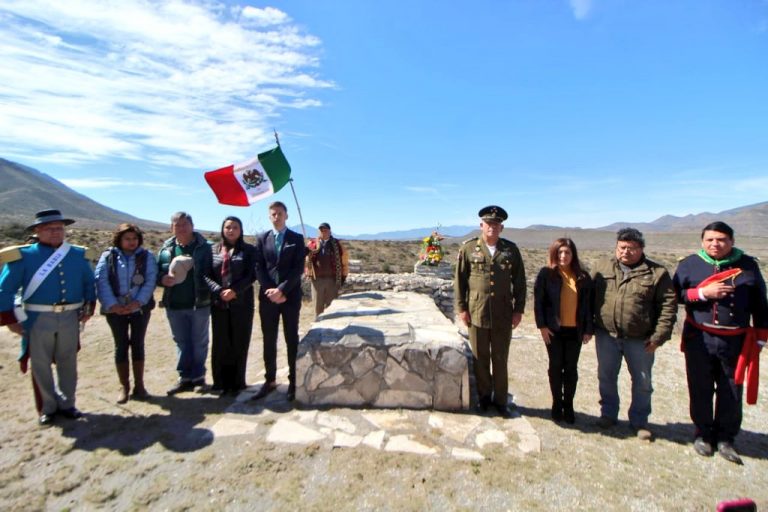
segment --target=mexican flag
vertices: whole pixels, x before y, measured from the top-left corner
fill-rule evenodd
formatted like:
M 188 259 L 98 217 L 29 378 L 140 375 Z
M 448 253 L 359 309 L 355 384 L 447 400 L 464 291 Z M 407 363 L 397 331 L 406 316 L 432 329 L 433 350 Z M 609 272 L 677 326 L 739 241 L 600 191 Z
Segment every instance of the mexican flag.
M 237 206 L 246 206 L 271 195 L 283 188 L 290 179 L 291 169 L 279 146 L 271 150 L 261 153 L 257 157 L 242 163 L 232 165 L 204 173 L 205 179 L 221 204 Z

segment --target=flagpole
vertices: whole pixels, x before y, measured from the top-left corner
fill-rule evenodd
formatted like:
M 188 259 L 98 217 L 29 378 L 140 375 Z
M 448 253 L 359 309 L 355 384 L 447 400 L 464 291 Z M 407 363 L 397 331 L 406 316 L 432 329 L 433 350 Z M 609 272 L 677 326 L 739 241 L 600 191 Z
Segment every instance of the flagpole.
M 291 189 L 296 205 L 301 225 L 302 233 L 304 237 L 306 243 L 308 240 L 301 210 L 297 197 L 293 183 L 293 178 L 289 178 L 289 182 Z M 277 146 L 280 147 L 280 144 L 278 134 L 273 127 L 274 136 L 276 141 Z
M 305 241 L 308 241 L 307 235 L 301 211 L 295 191 L 293 184 L 293 180 L 292 177 L 289 181 L 296 205 L 300 220 L 303 234 Z

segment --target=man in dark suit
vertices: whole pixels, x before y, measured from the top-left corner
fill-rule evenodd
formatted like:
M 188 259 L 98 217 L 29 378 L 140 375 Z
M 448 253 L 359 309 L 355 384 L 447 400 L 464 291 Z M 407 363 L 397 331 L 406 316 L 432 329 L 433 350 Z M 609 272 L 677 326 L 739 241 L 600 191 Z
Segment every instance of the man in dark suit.
M 288 398 L 291 402 L 295 396 L 295 367 L 298 341 L 299 317 L 302 297 L 301 280 L 304 268 L 305 246 L 303 236 L 286 228 L 287 209 L 284 203 L 277 201 L 269 205 L 269 218 L 274 228 L 259 235 L 256 241 L 256 276 L 260 285 L 259 298 L 259 309 L 263 339 L 263 355 L 266 374 L 265 382 L 253 399 L 263 398 L 276 388 L 276 362 L 278 327 L 281 316 L 283 323 L 283 331 L 286 343 L 289 368 L 289 381 Z

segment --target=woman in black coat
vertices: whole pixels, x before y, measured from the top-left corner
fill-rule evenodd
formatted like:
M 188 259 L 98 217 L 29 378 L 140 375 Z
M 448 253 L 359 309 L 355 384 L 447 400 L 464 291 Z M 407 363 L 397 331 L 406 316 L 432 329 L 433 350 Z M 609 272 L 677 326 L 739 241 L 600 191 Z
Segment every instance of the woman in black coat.
M 213 384 L 211 392 L 236 394 L 247 386 L 245 379 L 247 358 L 251 335 L 254 313 L 254 298 L 253 283 L 255 279 L 254 247 L 243 240 L 242 222 L 237 217 L 229 216 L 223 221 L 221 229 L 221 241 L 212 247 L 212 271 L 205 279 L 212 293 L 211 315 L 212 331 L 212 366 Z
M 541 269 L 536 279 L 534 287 L 534 307 L 536 324 L 546 345 L 549 359 L 548 375 L 553 401 L 551 416 L 556 421 L 564 420 L 571 424 L 575 422 L 573 404 L 578 378 L 577 366 L 582 344 L 588 343 L 594 333 L 591 298 L 592 288 L 590 276 L 581 268 L 576 247 L 570 238 L 559 238 L 552 243 L 548 252 L 548 265 Z

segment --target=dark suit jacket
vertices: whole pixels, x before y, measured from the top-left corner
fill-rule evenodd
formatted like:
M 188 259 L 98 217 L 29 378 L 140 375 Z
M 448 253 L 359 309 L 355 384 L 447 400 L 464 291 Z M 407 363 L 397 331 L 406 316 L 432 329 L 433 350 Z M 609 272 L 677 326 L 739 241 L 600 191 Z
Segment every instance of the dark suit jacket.
M 537 276 L 534 287 L 534 309 L 536 326 L 540 329 L 546 327 L 555 333 L 561 329 L 560 318 L 560 297 L 563 281 L 558 271 L 549 267 L 543 267 Z M 578 338 L 581 342 L 583 334 L 594 334 L 592 306 L 592 282 L 590 276 L 583 270 L 576 280 L 577 292 L 577 310 L 576 317 Z
M 302 294 L 301 285 L 301 280 L 304 269 L 305 247 L 303 236 L 289 229 L 286 230 L 279 260 L 275 248 L 275 238 L 271 229 L 257 236 L 255 266 L 257 279 L 260 284 L 259 300 L 267 300 L 263 293 L 268 289 L 278 287 L 283 293 L 289 303 L 300 303 Z
M 219 307 L 240 306 L 253 309 L 254 301 L 253 283 L 255 279 L 255 263 L 254 258 L 255 250 L 253 246 L 244 242 L 237 245 L 231 256 L 230 263 L 230 270 L 231 282 L 228 287 L 235 291 L 238 297 L 229 303 L 222 303 L 219 295 L 224 288 L 222 284 L 221 270 L 223 263 L 221 252 L 221 241 L 212 247 L 212 267 L 205 279 L 208 286 L 211 291 L 213 303 Z

